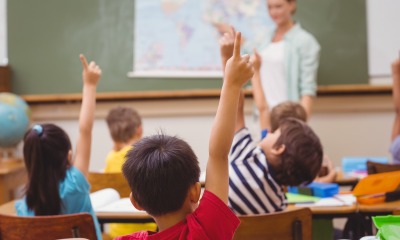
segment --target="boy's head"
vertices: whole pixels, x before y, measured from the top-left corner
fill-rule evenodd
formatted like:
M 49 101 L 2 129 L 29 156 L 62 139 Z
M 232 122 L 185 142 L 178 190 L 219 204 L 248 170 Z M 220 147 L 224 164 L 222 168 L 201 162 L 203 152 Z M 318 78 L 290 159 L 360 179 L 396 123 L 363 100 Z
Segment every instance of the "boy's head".
M 279 124 L 282 120 L 290 117 L 298 119 L 304 122 L 306 122 L 307 118 L 307 114 L 305 110 L 302 106 L 301 104 L 293 102 L 287 101 L 282 103 L 281 103 L 276 106 L 272 109 L 270 117 L 271 119 L 271 132 L 273 132 L 279 128 Z
M 123 166 L 122 171 L 130 186 L 133 198 L 138 205 L 145 210 L 152 216 L 159 216 L 176 211 L 181 209 L 188 195 L 189 189 L 199 181 L 200 171 L 197 158 L 190 146 L 184 141 L 178 138 L 161 134 L 143 138 L 137 142 L 132 150 L 126 155 L 126 161 Z
M 277 181 L 281 184 L 294 186 L 313 181 L 319 172 L 321 167 L 323 156 L 323 150 L 319 139 L 312 129 L 303 122 L 294 118 L 288 118 L 281 121 L 279 125 L 279 129 L 266 137 L 261 145 L 266 147 L 269 152 L 272 148 L 276 158 L 273 163 Z
M 106 118 L 106 121 L 112 138 L 114 142 L 119 142 L 126 143 L 135 138 L 141 138 L 142 134 L 142 130 L 141 125 L 142 125 L 141 118 L 137 111 L 131 108 L 123 107 L 117 107 L 110 110 Z

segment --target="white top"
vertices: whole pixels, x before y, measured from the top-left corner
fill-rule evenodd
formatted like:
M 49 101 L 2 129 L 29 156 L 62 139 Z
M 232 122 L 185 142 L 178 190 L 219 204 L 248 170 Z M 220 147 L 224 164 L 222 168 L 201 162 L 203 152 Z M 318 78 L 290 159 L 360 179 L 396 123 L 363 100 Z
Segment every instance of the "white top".
M 271 109 L 278 104 L 288 100 L 287 88 L 287 84 L 285 79 L 284 58 L 284 50 L 285 44 L 283 40 L 278 42 L 272 42 L 261 52 L 262 62 L 261 71 L 260 69 L 262 87 L 266 98 Z

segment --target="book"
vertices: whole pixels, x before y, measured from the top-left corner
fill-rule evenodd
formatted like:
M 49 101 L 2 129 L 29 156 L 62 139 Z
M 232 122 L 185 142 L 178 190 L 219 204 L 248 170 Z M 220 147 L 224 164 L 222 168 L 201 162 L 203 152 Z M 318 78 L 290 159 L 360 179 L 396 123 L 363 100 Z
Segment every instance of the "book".
M 118 192 L 114 189 L 110 188 L 108 188 L 101 190 L 97 191 L 90 194 L 90 198 L 92 203 L 93 208 L 96 213 L 100 212 L 125 213 L 145 213 L 147 212 L 136 209 L 132 204 L 129 198 L 121 198 Z

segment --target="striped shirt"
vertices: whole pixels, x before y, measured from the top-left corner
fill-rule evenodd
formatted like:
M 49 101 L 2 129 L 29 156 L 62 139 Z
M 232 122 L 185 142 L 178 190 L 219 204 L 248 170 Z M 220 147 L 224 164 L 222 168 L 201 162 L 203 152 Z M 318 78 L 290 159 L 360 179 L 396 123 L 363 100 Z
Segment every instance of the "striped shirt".
M 268 164 L 265 154 L 262 150 L 252 138 L 247 128 L 243 128 L 235 134 L 229 158 L 229 207 L 238 215 L 258 214 L 267 213 L 271 213 L 283 210 L 286 206 L 286 202 L 285 195 L 281 186 L 273 178 L 274 175 Z

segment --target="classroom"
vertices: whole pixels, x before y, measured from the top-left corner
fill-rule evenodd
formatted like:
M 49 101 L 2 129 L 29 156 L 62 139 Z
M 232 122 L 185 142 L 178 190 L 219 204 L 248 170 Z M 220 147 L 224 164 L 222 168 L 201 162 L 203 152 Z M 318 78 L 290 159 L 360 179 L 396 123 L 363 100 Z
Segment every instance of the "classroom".
M 209 148 L 222 95 L 223 81 L 219 40 L 231 25 L 242 34 L 241 52 L 252 54 L 255 47 L 264 58 L 265 35 L 279 23 L 281 15 L 270 16 L 274 4 L 287 4 L 295 6 L 290 14 L 294 24 L 300 23 L 302 28 L 317 41 L 319 53 L 315 71 L 316 86 L 310 112 L 306 107 L 307 124 L 320 140 L 324 155 L 328 155 L 334 170 L 341 173 L 344 158 L 385 159 L 387 164 L 393 164 L 390 148 L 396 112 L 393 100 L 392 63 L 399 58 L 400 36 L 395 25 L 400 19 L 395 10 L 400 8 L 398 0 L 324 0 L 256 0 L 242 1 L 204 0 L 121 0 L 116 2 L 107 0 L 65 1 L 37 0 L 33 1 L 11 0 L 0 0 L 0 106 L 2 93 L 9 92 L 22 98 L 29 105 L 29 128 L 47 123 L 56 124 L 69 135 L 73 158 L 82 137 L 80 117 L 83 104 L 82 83 L 82 67 L 97 76 L 98 70 L 95 65 L 81 63 L 79 56 L 83 53 L 88 62 L 95 61 L 101 72 L 101 78 L 97 84 L 96 105 L 92 115 L 91 142 L 85 152 L 89 158 L 86 168 L 87 174 L 103 172 L 106 167 L 106 158 L 114 146 L 107 121 L 110 110 L 120 106 L 136 109 L 141 118 L 142 137 L 163 133 L 181 138 L 188 143 L 197 157 L 201 173 L 205 173 L 210 156 Z M 339 213 L 326 214 L 312 208 L 313 216 L 313 236 L 292 239 L 335 239 L 348 226 L 346 219 L 356 216 L 362 207 L 356 205 Z M 258 139 L 262 129 L 259 125 L 261 116 L 258 110 L 253 82 L 244 84 L 244 118 L 251 137 Z M 7 158 L 24 159 L 24 144 L 20 141 L 11 148 L 0 148 L 0 168 Z M 24 196 L 25 189 L 20 186 L 11 195 L 2 189 L 5 196 L 0 196 L 0 216 L 4 213 L 2 204 Z M 132 223 L 128 218 L 103 215 L 99 223 Z M 371 225 L 373 213 L 393 214 L 395 207 L 390 207 L 391 211 L 374 210 L 367 214 Z M 327 232 L 315 232 L 317 227 L 329 225 Z M 354 236 L 342 236 L 348 239 L 366 236 L 365 231 Z M 306 56 L 311 50 L 309 45 L 301 49 Z M 19 179 L 26 183 L 26 174 L 21 171 Z M 376 236 L 378 230 L 374 227 L 367 234 Z M 286 98 L 303 103 L 303 98 Z M 0 125 L 0 140 L 5 127 Z M 341 190 L 350 190 L 349 186 L 340 186 Z M 282 87 L 270 84 L 275 90 Z M 277 34 L 275 38 L 288 39 Z M 261 26 L 269 29 L 260 32 Z M 261 82 L 264 73 L 261 68 Z

